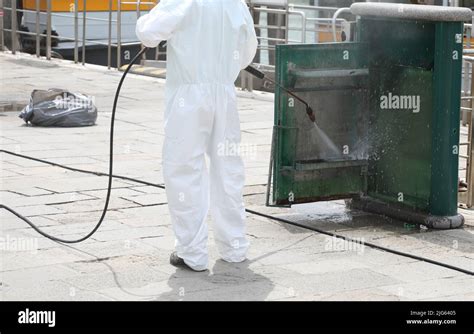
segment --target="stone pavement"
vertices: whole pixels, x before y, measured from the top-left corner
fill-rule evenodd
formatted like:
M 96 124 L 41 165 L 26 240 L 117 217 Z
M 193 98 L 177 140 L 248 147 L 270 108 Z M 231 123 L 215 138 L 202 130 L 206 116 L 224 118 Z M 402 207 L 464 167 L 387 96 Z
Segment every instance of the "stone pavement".
M 209 273 L 195 273 L 174 268 L 167 263 L 174 241 L 164 191 L 158 188 L 115 179 L 110 208 L 103 225 L 94 236 L 81 244 L 62 245 L 41 237 L 24 223 L 4 210 L 0 211 L 1 226 L 0 299 L 5 300 L 474 300 L 474 279 L 470 276 L 433 265 L 354 244 L 349 244 L 306 230 L 248 214 L 248 234 L 251 244 L 247 262 L 240 264 L 229 264 L 219 260 L 211 233 L 209 243 L 211 263 Z M 246 169 L 245 203 L 249 208 L 345 235 L 474 270 L 474 213 L 464 209 L 468 222 L 463 229 L 447 231 L 429 231 L 418 228 L 407 228 L 403 223 L 356 211 L 348 211 L 342 201 L 294 206 L 291 210 L 264 207 L 273 112 L 272 94 L 240 93 L 239 103 Z M 65 88 L 94 96 L 99 112 L 97 126 L 82 128 L 38 128 L 25 126 L 14 111 L 0 112 L 0 148 L 88 170 L 107 171 L 109 122 L 113 96 L 121 73 L 90 65 L 82 66 L 59 60 L 44 61 L 29 55 L 0 53 L 0 104 L 7 102 L 26 103 L 33 89 Z M 1 171 L 0 202 L 13 207 L 48 233 L 71 239 L 84 235 L 94 226 L 102 209 L 107 179 L 66 170 L 0 153 Z M 115 173 L 161 184 L 161 159 L 163 107 L 163 80 L 131 74 L 125 82 L 117 114 L 115 149 Z

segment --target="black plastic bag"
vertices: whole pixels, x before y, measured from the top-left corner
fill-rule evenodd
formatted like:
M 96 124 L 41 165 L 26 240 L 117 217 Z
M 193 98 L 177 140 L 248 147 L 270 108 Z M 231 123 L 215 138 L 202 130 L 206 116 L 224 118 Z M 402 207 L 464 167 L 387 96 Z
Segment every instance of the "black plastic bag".
M 53 127 L 71 127 L 90 126 L 95 124 L 97 117 L 97 109 L 91 97 L 78 93 L 72 93 L 66 90 L 60 89 L 51 89 L 47 90 L 34 90 L 31 95 L 30 102 L 22 111 L 19 116 L 27 123 L 30 123 L 36 126 Z

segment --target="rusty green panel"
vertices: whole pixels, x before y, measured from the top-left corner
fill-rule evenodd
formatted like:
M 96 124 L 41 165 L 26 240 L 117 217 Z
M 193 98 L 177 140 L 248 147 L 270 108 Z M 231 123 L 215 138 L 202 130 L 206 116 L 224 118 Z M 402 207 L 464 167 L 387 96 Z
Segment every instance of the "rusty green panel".
M 282 90 L 276 88 L 275 109 L 276 148 L 274 156 L 273 175 L 273 204 L 281 205 L 310 202 L 318 200 L 349 197 L 365 191 L 366 181 L 367 161 L 365 157 L 360 158 L 355 155 L 357 145 L 361 146 L 367 134 L 367 130 L 364 125 L 368 122 L 367 93 L 368 88 L 367 53 L 366 45 L 359 43 L 333 43 L 312 45 L 277 45 L 277 57 L 276 78 L 282 86 L 296 93 L 308 102 L 314 109 L 319 127 L 329 136 L 343 157 L 328 157 L 316 148 L 321 145 L 315 137 L 312 124 L 306 116 L 304 106 L 293 100 Z M 364 126 L 358 128 L 353 124 L 360 124 Z

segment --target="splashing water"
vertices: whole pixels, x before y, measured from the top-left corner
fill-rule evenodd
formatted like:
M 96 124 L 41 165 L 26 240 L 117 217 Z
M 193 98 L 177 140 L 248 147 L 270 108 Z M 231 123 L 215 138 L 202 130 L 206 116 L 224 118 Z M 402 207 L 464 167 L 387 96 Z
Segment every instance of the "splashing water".
M 342 153 L 335 144 L 324 131 L 320 129 L 318 125 L 314 122 L 313 124 L 311 140 L 313 144 L 317 147 L 320 154 L 320 158 L 325 159 L 329 159 L 340 158 L 342 157 Z
M 353 160 L 367 160 L 369 157 L 369 151 L 370 147 L 369 145 L 368 138 L 359 138 L 355 144 L 353 144 L 353 148 L 347 156 L 349 158 Z

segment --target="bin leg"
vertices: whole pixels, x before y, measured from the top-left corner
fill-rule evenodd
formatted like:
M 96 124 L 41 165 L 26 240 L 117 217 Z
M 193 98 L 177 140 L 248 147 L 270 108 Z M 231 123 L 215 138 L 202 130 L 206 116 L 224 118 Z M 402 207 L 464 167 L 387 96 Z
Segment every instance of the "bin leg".
M 434 81 L 436 83 L 434 95 L 432 129 L 433 133 L 432 150 L 432 165 L 430 208 L 430 217 L 428 223 L 433 227 L 448 228 L 452 225 L 462 225 L 463 219 L 458 213 L 458 183 L 459 151 L 460 111 L 462 67 L 462 39 L 456 37 L 463 33 L 463 24 L 456 22 L 438 22 L 436 26 Z

